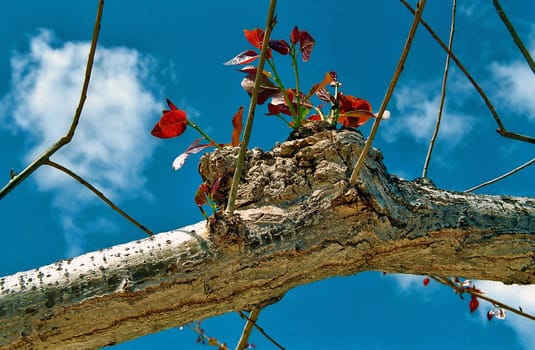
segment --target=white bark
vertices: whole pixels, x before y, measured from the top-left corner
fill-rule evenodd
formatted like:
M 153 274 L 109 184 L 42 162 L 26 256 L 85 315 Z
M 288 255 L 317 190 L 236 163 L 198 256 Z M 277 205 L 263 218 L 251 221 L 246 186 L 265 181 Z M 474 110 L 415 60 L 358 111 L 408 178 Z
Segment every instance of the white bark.
M 239 193 L 238 208 L 234 217 L 219 217 L 208 224 L 203 222 L 145 239 L 86 254 L 79 257 L 0 279 L 0 349 L 96 348 L 223 313 L 276 302 L 292 287 L 337 275 L 347 275 L 369 270 L 448 276 L 452 275 L 522 284 L 535 284 L 535 200 L 530 198 L 475 195 L 440 190 L 427 181 L 406 182 L 386 173 L 379 150 L 371 150 L 357 186 L 349 187 L 348 180 L 363 143 L 361 135 L 351 131 L 318 130 L 309 136 L 304 129 L 295 139 L 278 145 L 270 152 L 251 150 Z M 225 149 L 204 156 L 199 169 L 209 183 L 221 177 L 223 183 L 216 197 L 224 204 L 232 174 L 235 149 Z

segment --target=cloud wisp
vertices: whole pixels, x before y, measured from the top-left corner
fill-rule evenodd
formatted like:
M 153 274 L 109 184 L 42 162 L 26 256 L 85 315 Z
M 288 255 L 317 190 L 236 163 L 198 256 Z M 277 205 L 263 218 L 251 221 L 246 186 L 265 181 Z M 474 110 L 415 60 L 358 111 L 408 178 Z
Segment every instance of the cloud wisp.
M 526 117 L 533 122 L 535 122 L 535 76 L 525 61 L 519 60 L 515 60 L 507 63 L 499 63 L 495 62 L 490 65 L 490 70 L 495 81 L 501 87 L 497 91 L 498 98 L 501 104 L 510 110 Z M 530 50 L 531 56 L 535 56 L 535 42 Z
M 413 84 L 402 86 L 394 93 L 395 107 L 393 114 L 399 116 L 392 118 L 383 130 L 383 136 L 387 142 L 394 142 L 403 136 L 412 138 L 419 142 L 428 142 L 432 135 L 438 113 L 440 97 L 440 91 L 431 90 L 427 84 Z M 447 102 L 442 117 L 439 135 L 439 138 L 447 138 L 450 145 L 458 143 L 470 130 L 469 123 L 470 117 L 462 114 L 448 111 Z
M 153 145 L 149 140 L 150 115 L 157 115 L 160 107 L 147 85 L 155 65 L 152 59 L 141 54 L 137 50 L 120 47 L 112 48 L 98 47 L 86 102 L 73 141 L 53 156 L 53 160 L 73 170 L 115 200 L 131 193 L 143 193 L 145 179 L 143 173 L 145 163 L 152 153 Z M 25 164 L 33 160 L 67 131 L 79 99 L 90 42 L 58 42 L 51 31 L 43 30 L 30 39 L 30 47 L 28 52 L 13 54 L 11 61 L 12 70 L 11 89 L 0 101 L 0 107 L 8 117 L 3 121 L 4 125 L 27 138 L 31 146 L 23 156 Z M 50 191 L 55 194 L 55 205 L 66 215 L 74 215 L 94 196 L 89 191 L 56 170 L 46 168 L 35 173 L 33 177 L 41 191 Z M 63 219 L 65 229 L 73 230 L 73 220 Z M 65 240 L 74 246 L 84 240 L 70 237 Z M 82 247 L 68 247 L 69 255 L 78 253 Z

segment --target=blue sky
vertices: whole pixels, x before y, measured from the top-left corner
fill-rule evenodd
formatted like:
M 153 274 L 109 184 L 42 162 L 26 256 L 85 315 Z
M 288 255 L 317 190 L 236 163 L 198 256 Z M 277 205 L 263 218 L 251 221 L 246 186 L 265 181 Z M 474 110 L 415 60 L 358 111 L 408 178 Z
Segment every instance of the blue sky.
M 178 139 L 158 140 L 148 134 L 169 97 L 219 142 L 229 142 L 232 116 L 240 105 L 248 105 L 248 98 L 239 85 L 242 74 L 221 64 L 249 47 L 242 34 L 244 28 L 264 27 L 268 1 L 145 1 L 107 1 L 91 85 L 79 128 L 73 142 L 52 158 L 92 181 L 131 215 L 157 233 L 202 220 L 192 198 L 200 180 L 194 155 L 178 173 L 171 169 L 172 160 L 198 136 L 191 129 Z M 288 349 L 362 348 L 439 349 L 462 345 L 474 349 L 528 349 L 535 341 L 534 324 L 510 315 L 506 321 L 486 322 L 487 304 L 471 316 L 466 303 L 446 288 L 432 284 L 424 289 L 420 277 L 369 272 L 346 278 L 337 277 L 291 290 L 282 301 L 263 310 L 258 323 Z M 11 167 L 18 172 L 66 131 L 79 97 L 97 1 L 7 2 L 0 13 L 0 170 L 6 183 Z M 326 71 L 335 69 L 346 93 L 368 99 L 377 111 L 398 59 L 413 17 L 398 1 L 281 1 L 278 7 L 278 23 L 272 37 L 286 39 L 295 24 L 309 31 L 317 41 L 310 62 L 301 65 L 302 87 L 320 81 Z M 0 275 L 12 274 L 75 255 L 144 237 L 139 231 L 71 179 L 51 169 L 41 169 L 0 202 L 3 242 L 0 246 Z M 429 172 L 431 179 L 442 188 L 463 190 L 495 177 L 533 158 L 533 146 L 499 137 L 492 117 L 460 71 L 452 66 L 443 124 Z M 491 98 L 508 129 L 535 136 L 535 80 L 489 1 L 459 1 L 454 50 Z M 373 145 L 382 149 L 389 171 L 407 179 L 419 177 L 436 115 L 445 55 L 423 28 L 419 28 L 397 89 L 388 107 L 392 118 L 383 122 Z M 170 347 L 198 349 L 193 331 L 174 329 L 118 345 L 118 349 L 166 349 Z M 265 107 L 258 108 L 250 146 L 268 149 L 287 137 L 289 129 L 273 117 L 264 117 Z M 503 3 L 504 7 L 530 51 L 535 54 L 535 2 Z M 476 285 L 489 294 L 535 313 L 535 289 L 531 287 L 506 287 L 496 283 L 481 282 Z M 533 166 L 478 193 L 535 196 Z M 241 333 L 242 321 L 234 313 L 204 321 L 206 332 L 233 346 Z M 424 17 L 446 42 L 452 5 L 446 0 L 427 4 Z M 277 58 L 281 75 L 291 79 L 288 58 Z M 252 341 L 261 349 L 272 348 L 260 335 L 253 334 Z M 370 126 L 361 128 L 366 136 Z

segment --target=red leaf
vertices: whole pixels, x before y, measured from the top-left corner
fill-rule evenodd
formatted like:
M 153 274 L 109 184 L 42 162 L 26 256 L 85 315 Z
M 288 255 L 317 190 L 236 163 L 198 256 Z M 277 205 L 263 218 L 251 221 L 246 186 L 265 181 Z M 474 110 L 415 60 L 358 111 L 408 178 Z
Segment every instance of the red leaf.
M 277 105 L 270 103 L 269 102 L 267 106 L 268 110 L 268 113 L 265 115 L 277 115 L 281 113 L 281 106 L 283 105 Z
M 348 111 L 359 110 L 366 110 L 371 112 L 371 104 L 366 100 L 361 98 L 355 97 L 348 95 L 344 95 L 340 93 L 339 95 L 340 109 L 346 112 Z
M 333 104 L 336 102 L 334 97 L 332 96 L 328 90 L 324 88 L 321 88 L 316 91 L 316 96 L 321 100 Z
M 431 280 L 427 277 L 423 279 L 423 282 L 424 286 L 428 286 L 428 285 L 430 281 Z
M 171 100 L 167 98 L 166 101 L 171 110 L 178 110 L 178 109 Z
M 322 119 L 320 115 L 318 114 L 314 114 L 307 118 L 310 121 L 321 121 Z
M 337 73 L 334 71 L 330 71 L 329 73 L 331 76 L 332 80 L 331 85 L 335 85 L 336 84 L 339 86 L 341 86 L 341 84 L 338 80 L 337 77 Z
M 327 84 L 330 84 L 333 80 L 332 81 L 332 76 L 330 73 L 326 73 L 323 80 L 319 83 L 314 85 L 313 86 L 306 97 L 307 99 L 309 98 L 319 90 L 325 88 Z
M 255 47 L 259 49 L 263 49 L 262 48 L 264 37 L 264 32 L 261 28 L 256 28 L 252 30 L 248 30 L 246 29 L 244 30 L 244 34 L 247 40 Z M 269 59 L 271 58 L 271 49 L 268 49 L 266 53 L 266 58 Z
M 186 130 L 188 122 L 185 112 L 176 108 L 172 102 L 168 101 L 169 104 L 172 110 L 168 111 L 165 111 L 164 115 L 161 117 L 160 121 L 156 123 L 151 132 L 153 136 L 161 138 L 170 138 L 178 136 L 182 134 Z
M 211 196 L 213 196 L 218 189 L 220 185 L 221 181 L 221 177 L 219 177 L 213 185 L 210 192 Z
M 241 106 L 233 117 L 232 120 L 233 128 L 231 140 L 231 145 L 234 146 L 238 146 L 240 143 L 240 135 L 243 127 L 242 122 L 243 112 L 244 108 L 245 107 Z
M 310 59 L 310 55 L 314 46 L 315 42 L 315 40 L 311 37 L 309 33 L 305 31 L 300 31 L 299 35 L 299 39 L 300 47 L 302 58 L 303 61 L 306 62 Z
M 227 65 L 236 65 L 249 63 L 255 60 L 260 57 L 259 53 L 253 50 L 249 50 L 242 52 L 230 60 L 222 64 Z
M 198 206 L 201 206 L 207 203 L 206 196 L 210 191 L 208 184 L 204 181 L 199 187 L 196 193 L 194 198 L 195 202 Z
M 371 104 L 367 100 L 360 98 L 355 97 L 348 95 L 344 95 L 340 93 L 339 96 L 340 110 L 339 117 L 338 121 L 345 127 L 358 127 L 364 124 L 371 118 L 376 116 L 371 112 Z
M 472 313 L 477 309 L 479 305 L 479 300 L 478 302 L 477 296 L 473 295 L 471 295 L 471 299 L 469 303 L 470 312 Z
M 491 321 L 493 318 L 495 314 L 493 310 L 489 310 L 487 313 L 487 317 L 488 321 Z
M 276 94 L 279 90 L 269 79 L 266 73 L 264 71 L 259 79 L 261 79 L 258 93 L 257 104 L 262 105 L 267 99 Z M 253 92 L 255 83 L 257 68 L 253 66 L 246 66 L 239 71 L 247 73 L 247 76 L 242 80 L 241 85 L 247 93 L 251 96 Z
M 290 36 L 290 40 L 291 44 L 296 45 L 299 40 L 299 30 L 297 26 L 295 26 L 292 31 Z
M 282 40 L 270 40 L 269 43 L 269 47 L 276 51 L 277 52 L 283 55 L 285 55 L 289 54 L 290 50 L 290 46 L 289 45 L 286 41 L 281 39 Z
M 247 40 L 250 43 L 255 47 L 259 49 L 263 48 L 262 47 L 264 36 L 264 32 L 261 28 L 256 28 L 252 30 L 248 30 L 246 29 L 244 30 L 244 34 Z

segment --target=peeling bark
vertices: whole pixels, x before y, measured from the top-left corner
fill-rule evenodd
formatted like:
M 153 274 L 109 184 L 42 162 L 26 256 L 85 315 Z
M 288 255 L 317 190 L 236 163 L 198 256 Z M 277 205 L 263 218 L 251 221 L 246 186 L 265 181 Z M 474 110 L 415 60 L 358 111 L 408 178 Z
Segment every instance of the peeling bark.
M 369 270 L 448 276 L 452 275 L 522 284 L 535 284 L 535 198 L 477 195 L 440 190 L 427 180 L 404 181 L 386 172 L 379 150 L 372 149 L 355 187 L 349 186 L 349 178 L 364 141 L 359 132 L 319 129 L 301 129 L 292 135 L 291 140 L 277 145 L 269 153 L 256 149 L 249 151 L 234 217 L 221 215 L 208 223 L 203 222 L 141 240 L 94 252 L 0 279 L 0 349 L 77 349 L 102 347 L 167 328 L 228 312 L 277 302 L 290 288 L 333 276 L 353 274 Z M 199 167 L 203 178 L 210 183 L 222 178 L 216 197 L 223 207 L 229 190 L 237 149 L 227 148 L 204 156 Z

